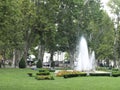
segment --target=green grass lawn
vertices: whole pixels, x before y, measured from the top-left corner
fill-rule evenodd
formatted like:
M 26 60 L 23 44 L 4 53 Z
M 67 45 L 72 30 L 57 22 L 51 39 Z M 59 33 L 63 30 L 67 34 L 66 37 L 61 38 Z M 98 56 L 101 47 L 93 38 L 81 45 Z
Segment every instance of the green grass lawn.
M 26 74 L 29 72 L 31 72 L 35 74 L 35 73 L 39 71 L 36 71 L 28 69 L 0 69 L 0 90 L 120 90 L 120 77 L 78 77 L 65 79 L 61 77 L 55 77 L 54 75 L 55 79 L 56 80 L 37 80 L 33 77 L 30 77 Z

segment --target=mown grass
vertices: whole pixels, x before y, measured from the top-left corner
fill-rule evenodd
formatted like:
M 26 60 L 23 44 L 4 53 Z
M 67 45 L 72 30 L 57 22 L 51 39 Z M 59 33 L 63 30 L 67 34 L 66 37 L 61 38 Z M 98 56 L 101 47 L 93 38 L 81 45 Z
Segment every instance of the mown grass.
M 33 77 L 30 77 L 26 74 L 29 72 L 31 72 L 35 74 L 35 73 L 39 71 L 36 71 L 28 69 L 0 69 L 0 90 L 120 90 L 120 77 L 78 77 L 65 79 L 61 77 L 57 77 L 53 76 L 55 77 L 55 80 L 37 80 Z M 51 74 L 55 75 L 53 73 Z

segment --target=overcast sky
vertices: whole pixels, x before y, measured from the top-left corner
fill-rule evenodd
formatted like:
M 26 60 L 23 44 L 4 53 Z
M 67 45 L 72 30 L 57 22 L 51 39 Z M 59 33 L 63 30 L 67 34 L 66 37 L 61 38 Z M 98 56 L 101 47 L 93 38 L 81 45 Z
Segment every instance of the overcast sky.
M 109 0 L 101 0 L 102 4 L 103 2 L 104 8 L 107 12 L 110 17 L 112 18 L 116 17 L 112 14 L 111 13 L 110 9 L 107 5 L 107 4 Z
M 109 0 L 101 0 L 102 4 L 103 3 L 105 10 L 108 10 L 108 8 L 107 4 Z

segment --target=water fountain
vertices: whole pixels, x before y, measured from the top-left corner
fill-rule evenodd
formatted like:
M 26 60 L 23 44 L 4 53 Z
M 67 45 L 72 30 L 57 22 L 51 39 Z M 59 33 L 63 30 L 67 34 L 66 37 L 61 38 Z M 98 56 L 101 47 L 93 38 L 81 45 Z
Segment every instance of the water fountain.
M 77 52 L 78 54 L 75 62 L 75 66 L 74 70 L 81 71 L 90 72 L 91 71 L 95 71 L 95 55 L 94 50 L 91 55 L 89 55 L 87 43 L 86 39 L 82 36 L 80 40 L 78 46 L 80 46 L 76 49 L 79 50 Z
M 95 63 L 95 53 L 93 50 L 90 54 L 88 51 L 88 48 L 86 39 L 82 36 L 79 42 L 77 49 L 78 50 L 77 53 L 77 57 L 74 64 L 75 68 L 74 66 L 74 70 L 68 70 L 66 71 L 71 71 L 71 72 L 75 70 L 77 71 L 81 71 L 87 73 L 87 75 L 95 74 L 100 75 L 106 75 L 106 74 L 111 76 L 111 72 L 100 71 L 96 71 L 95 68 L 96 64 Z M 57 73 L 60 71 L 62 70 L 57 71 L 59 70 L 57 70 L 54 72 Z

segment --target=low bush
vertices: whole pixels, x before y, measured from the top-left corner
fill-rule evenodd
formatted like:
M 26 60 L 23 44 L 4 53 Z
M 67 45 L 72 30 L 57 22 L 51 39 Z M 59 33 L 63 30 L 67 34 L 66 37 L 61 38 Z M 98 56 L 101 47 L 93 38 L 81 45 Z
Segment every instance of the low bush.
M 112 75 L 113 77 L 117 77 L 120 76 L 120 70 L 116 68 L 113 68 L 112 71 Z
M 38 70 L 40 71 L 38 72 L 43 72 L 47 71 L 51 72 L 55 72 L 55 69 L 43 68 Z
M 117 77 L 120 76 L 120 71 L 112 71 L 112 75 L 113 77 Z
M 35 74 L 37 75 L 50 75 L 50 72 L 48 71 L 44 71 L 46 72 L 39 72 Z
M 39 69 L 39 72 L 45 72 L 49 70 L 46 69 Z
M 35 79 L 40 80 L 54 80 L 54 77 L 52 76 L 42 76 L 36 75 Z
M 19 68 L 26 68 L 26 64 L 24 58 L 22 58 L 19 63 Z
M 66 78 L 77 77 L 79 75 L 75 74 L 67 74 L 62 77 Z
M 83 72 L 77 71 L 70 71 L 62 70 L 64 71 L 59 71 L 56 75 L 56 76 L 61 77 L 68 78 L 69 77 L 73 77 L 82 76 L 86 76 L 87 74 Z
M 107 71 L 110 70 L 106 67 L 97 67 L 96 70 L 99 71 Z
M 48 69 L 49 72 L 55 72 L 55 69 Z
M 78 74 L 67 74 L 62 77 L 67 78 L 68 78 L 81 76 L 87 76 L 87 74 L 85 73 L 80 73 Z
M 80 73 L 79 76 L 87 76 L 87 73 Z
M 36 65 L 37 68 L 42 68 L 42 61 L 40 60 L 39 59 Z
M 91 73 L 88 75 L 93 76 L 110 76 L 110 73 Z
M 112 74 L 113 77 L 117 77 L 120 76 L 120 73 L 116 73 Z
M 119 71 L 119 69 L 113 68 L 112 71 Z
M 34 75 L 32 73 L 28 73 L 27 72 L 28 76 L 32 77 Z
M 71 73 L 69 71 L 63 70 L 61 71 L 60 71 L 57 73 L 56 74 L 57 77 L 63 77 L 65 75 Z

